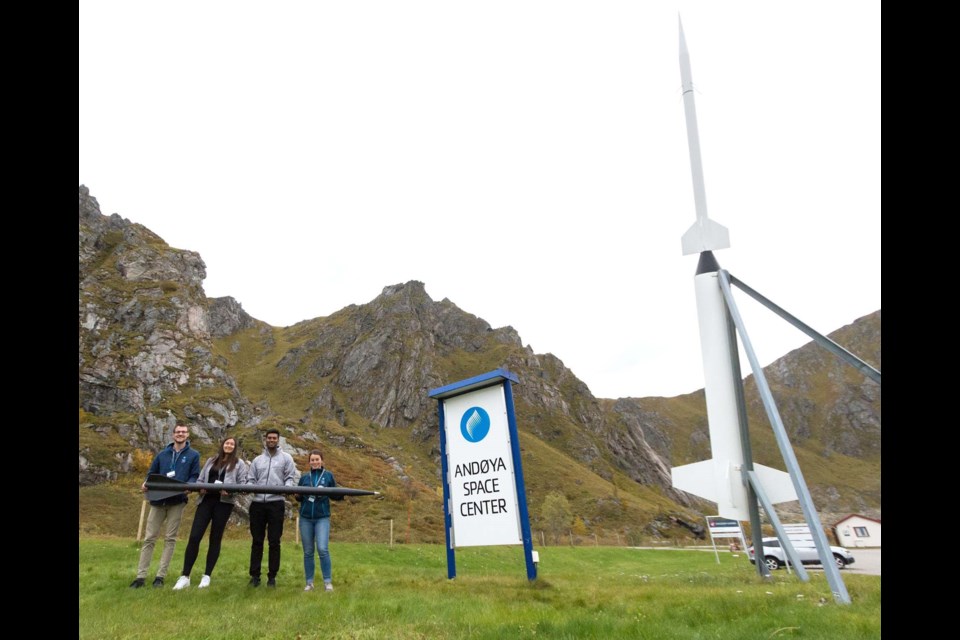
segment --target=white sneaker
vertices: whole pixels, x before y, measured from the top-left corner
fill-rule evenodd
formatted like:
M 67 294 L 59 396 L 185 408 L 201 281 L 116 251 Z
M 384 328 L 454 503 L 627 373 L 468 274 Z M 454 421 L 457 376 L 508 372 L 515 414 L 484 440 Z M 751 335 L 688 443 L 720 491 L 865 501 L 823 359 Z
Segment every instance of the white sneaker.
M 305 585 L 304 591 L 310 591 L 314 590 L 314 585 L 311 583 L 309 583 Z
M 189 576 L 180 576 L 172 590 L 181 590 L 185 588 L 190 586 L 190 580 Z
M 325 591 L 333 591 L 333 586 L 331 582 L 326 582 L 324 587 L 325 589 Z
M 202 589 L 210 586 L 211 579 L 209 575 L 203 575 L 199 584 L 198 588 Z

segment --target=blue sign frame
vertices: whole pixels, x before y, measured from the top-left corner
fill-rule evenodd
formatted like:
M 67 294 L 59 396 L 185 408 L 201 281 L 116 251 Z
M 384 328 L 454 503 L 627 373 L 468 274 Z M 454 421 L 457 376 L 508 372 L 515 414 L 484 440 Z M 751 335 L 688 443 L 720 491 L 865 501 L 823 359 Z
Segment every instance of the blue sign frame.
M 440 435 L 445 535 L 447 551 L 448 578 L 453 579 L 456 575 L 455 549 L 451 535 L 453 527 L 453 519 L 450 510 L 451 501 L 444 400 L 478 390 L 497 385 L 503 386 L 511 448 L 511 454 L 516 484 L 517 506 L 528 580 L 535 580 L 537 576 L 537 567 L 533 560 L 533 547 L 521 460 L 518 432 L 515 415 L 511 383 L 519 383 L 518 376 L 504 369 L 497 369 L 486 373 L 429 391 L 429 397 L 437 399 Z

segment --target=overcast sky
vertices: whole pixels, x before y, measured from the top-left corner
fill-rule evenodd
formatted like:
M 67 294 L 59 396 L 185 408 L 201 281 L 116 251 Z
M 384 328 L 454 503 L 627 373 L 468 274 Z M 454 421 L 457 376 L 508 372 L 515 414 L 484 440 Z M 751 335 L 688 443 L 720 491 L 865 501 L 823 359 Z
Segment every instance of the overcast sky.
M 680 235 L 696 220 L 678 61 L 678 13 L 683 21 L 692 67 L 709 215 L 730 230 L 731 248 L 714 253 L 723 268 L 825 334 L 881 308 L 881 78 L 880 3 L 873 1 L 768 2 L 551 0 L 288 2 L 79 0 L 79 178 L 107 215 L 114 213 L 153 230 L 172 246 L 199 252 L 207 266 L 206 295 L 235 297 L 251 316 L 280 327 L 373 300 L 388 285 L 419 279 L 433 300 L 445 298 L 496 327 L 511 325 L 536 353 L 554 353 L 599 397 L 675 396 L 704 387 L 693 282 L 698 257 L 681 255 Z M 810 340 L 735 288 L 751 340 L 764 366 Z

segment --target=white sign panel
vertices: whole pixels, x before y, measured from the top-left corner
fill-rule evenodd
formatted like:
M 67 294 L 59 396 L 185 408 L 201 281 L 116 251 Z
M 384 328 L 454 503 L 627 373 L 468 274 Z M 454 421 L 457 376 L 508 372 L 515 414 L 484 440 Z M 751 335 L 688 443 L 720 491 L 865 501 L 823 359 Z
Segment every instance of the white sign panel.
M 711 539 L 718 564 L 720 562 L 716 547 L 716 538 L 738 538 L 742 550 L 746 548 L 746 544 L 740 522 L 732 519 L 720 516 L 706 516 Z M 731 546 L 731 553 L 734 549 Z
M 710 534 L 712 538 L 730 537 L 743 538 L 742 528 L 740 522 L 735 520 L 719 516 L 707 516 L 706 518 Z
M 522 539 L 505 396 L 502 385 L 495 385 L 444 400 L 450 498 L 450 510 L 453 531 L 452 547 L 522 544 Z

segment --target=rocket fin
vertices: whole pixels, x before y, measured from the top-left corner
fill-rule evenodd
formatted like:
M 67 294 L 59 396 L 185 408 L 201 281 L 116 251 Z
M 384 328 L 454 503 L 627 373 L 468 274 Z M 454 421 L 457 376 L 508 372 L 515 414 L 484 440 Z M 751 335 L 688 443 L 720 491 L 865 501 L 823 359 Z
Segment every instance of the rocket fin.
M 697 220 L 681 237 L 683 255 L 697 254 L 701 252 L 727 248 L 730 246 L 729 229 L 705 216 L 698 216 Z
M 673 487 L 687 492 L 713 502 L 718 502 L 716 475 L 714 459 L 703 461 L 671 468 L 671 474 Z
M 799 500 L 791 478 L 789 474 L 785 472 L 759 464 L 754 464 L 754 470 L 758 477 L 766 495 L 772 504 L 776 504 L 784 502 Z
M 180 484 L 184 485 L 184 489 L 179 490 L 173 489 L 164 490 L 148 489 L 145 496 L 148 501 L 157 501 L 178 495 L 182 495 L 186 491 L 187 483 L 161 474 L 149 474 L 147 482 L 162 482 L 170 484 Z

